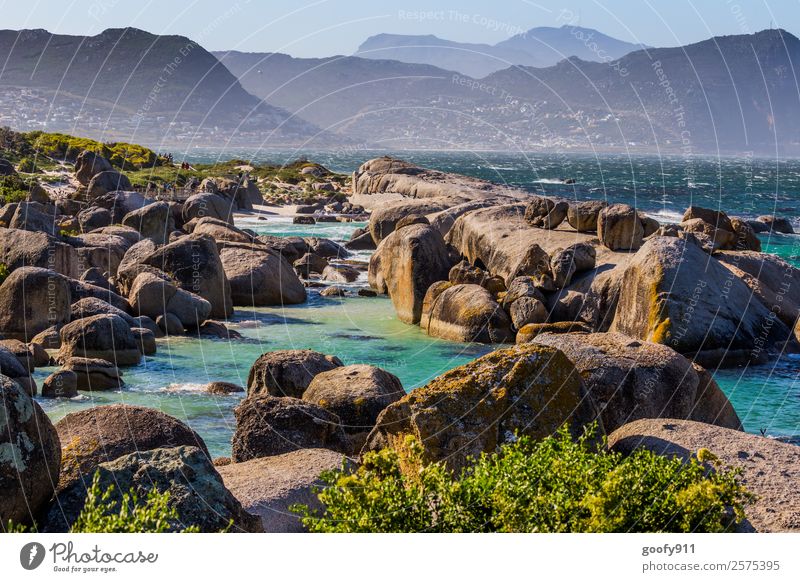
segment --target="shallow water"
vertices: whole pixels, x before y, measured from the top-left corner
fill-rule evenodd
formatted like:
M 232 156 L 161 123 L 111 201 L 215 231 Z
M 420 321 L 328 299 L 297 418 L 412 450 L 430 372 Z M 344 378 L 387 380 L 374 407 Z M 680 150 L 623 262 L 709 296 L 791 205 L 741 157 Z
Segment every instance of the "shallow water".
M 323 298 L 313 289 L 306 304 L 284 308 L 237 308 L 231 327 L 246 336 L 244 341 L 179 338 L 158 340 L 158 353 L 125 372 L 126 387 L 122 392 L 98 393 L 66 401 L 38 400 L 56 421 L 68 412 L 98 404 L 122 402 L 153 407 L 182 419 L 200 433 L 214 455 L 229 455 L 234 409 L 243 395 L 223 396 L 209 395 L 199 391 L 204 384 L 217 379 L 245 385 L 250 366 L 261 353 L 279 349 L 307 348 L 338 356 L 346 363 L 369 363 L 398 375 L 407 391 L 421 385 L 435 376 L 488 352 L 489 347 L 449 342 L 428 337 L 417 327 L 399 323 L 388 298 Z M 614 201 L 636 201 L 639 207 L 664 220 L 679 220 L 684 208 L 692 203 L 721 208 L 746 217 L 775 212 L 797 218 L 800 214 L 800 162 L 770 162 L 763 160 L 692 161 L 692 184 L 687 187 L 685 163 L 680 160 L 637 159 L 633 161 L 617 158 L 603 159 L 601 172 L 596 172 L 598 161 L 588 157 L 528 159 L 508 154 L 483 155 L 414 153 L 405 157 L 430 167 L 476 175 L 550 193 L 570 194 L 580 199 L 603 196 Z M 715 376 L 750 432 L 787 437 L 800 437 L 800 358 L 785 357 L 767 365 L 716 371 Z M 279 236 L 319 236 L 346 241 L 352 231 L 365 223 L 319 223 L 315 225 L 295 225 L 284 217 L 269 217 L 266 221 L 248 218 L 237 222 L 240 226 Z M 800 267 L 800 235 L 762 236 L 765 251 L 772 252 Z M 307 155 L 340 171 L 351 171 L 374 154 L 331 154 Z M 562 176 L 578 177 L 580 184 L 571 188 L 559 183 L 535 183 L 539 180 L 557 181 Z M 52 369 L 38 369 L 35 375 L 38 385 Z M 353 258 L 366 260 L 370 253 L 360 252 Z M 742 179 L 742 167 L 748 168 L 750 178 Z M 352 287 L 365 286 L 364 276 Z

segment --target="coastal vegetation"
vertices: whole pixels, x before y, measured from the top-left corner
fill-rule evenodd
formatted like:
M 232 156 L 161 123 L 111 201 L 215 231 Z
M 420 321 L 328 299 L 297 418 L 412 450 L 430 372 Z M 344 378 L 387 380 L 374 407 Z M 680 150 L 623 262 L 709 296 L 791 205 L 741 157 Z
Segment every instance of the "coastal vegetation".
M 594 532 L 722 532 L 744 520 L 744 505 L 752 497 L 738 480 L 738 472 L 717 467 L 713 454 L 703 450 L 686 462 L 641 449 L 626 457 L 606 449 L 604 441 L 599 443 L 590 429 L 575 441 L 565 426 L 556 435 L 538 441 L 522 436 L 496 453 L 486 453 L 459 473 L 450 472 L 442 463 L 426 463 L 419 443 L 409 436 L 398 448 L 367 453 L 358 469 L 344 469 L 324 472 L 318 496 L 323 508 L 319 511 L 300 504 L 294 508 L 311 532 Z

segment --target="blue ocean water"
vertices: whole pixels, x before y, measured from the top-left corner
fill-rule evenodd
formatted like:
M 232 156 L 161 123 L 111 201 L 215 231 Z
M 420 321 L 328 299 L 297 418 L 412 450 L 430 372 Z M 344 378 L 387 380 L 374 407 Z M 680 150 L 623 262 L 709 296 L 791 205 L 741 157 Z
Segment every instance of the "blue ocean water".
M 312 289 L 307 304 L 285 308 L 238 308 L 230 326 L 246 336 L 243 342 L 182 338 L 159 340 L 158 353 L 125 372 L 126 388 L 120 392 L 85 394 L 70 400 L 39 400 L 54 420 L 71 411 L 102 403 L 123 402 L 158 408 L 187 422 L 202 435 L 214 455 L 228 455 L 234 426 L 233 411 L 242 395 L 219 396 L 202 393 L 202 385 L 219 379 L 244 385 L 251 365 L 262 352 L 280 349 L 309 348 L 336 355 L 347 363 L 368 363 L 382 367 L 397 375 L 409 391 L 442 373 L 488 352 L 490 348 L 429 338 L 416 327 L 399 323 L 388 298 L 322 298 Z M 396 155 L 428 167 L 472 175 L 530 190 L 580 199 L 598 198 L 630 203 L 664 221 L 678 221 L 687 205 L 696 204 L 747 217 L 774 213 L 791 218 L 800 232 L 800 162 L 748 158 L 732 159 L 638 158 L 516 154 L 404 152 Z M 770 364 L 725 370 L 714 373 L 749 432 L 800 439 L 800 359 L 788 356 Z M 286 218 L 272 217 L 265 221 L 246 219 L 240 224 L 264 234 L 314 236 L 345 240 L 360 223 L 320 223 L 316 225 L 294 225 Z M 363 162 L 386 152 L 303 152 L 303 156 L 341 172 L 351 172 Z M 192 162 L 237 158 L 283 163 L 301 157 L 299 152 L 249 152 L 241 151 L 197 152 L 188 158 Z M 776 235 L 761 238 L 766 249 L 800 266 L 800 236 Z M 39 384 L 52 369 L 38 369 L 35 377 Z M 563 184 L 565 177 L 576 179 L 576 184 Z M 368 253 L 359 253 L 356 258 L 366 260 Z

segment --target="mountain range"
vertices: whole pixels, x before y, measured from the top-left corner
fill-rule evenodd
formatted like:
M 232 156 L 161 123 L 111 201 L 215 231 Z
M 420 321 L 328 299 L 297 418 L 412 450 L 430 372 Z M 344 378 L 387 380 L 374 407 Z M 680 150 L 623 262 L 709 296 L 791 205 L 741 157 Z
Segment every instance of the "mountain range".
M 296 58 L 280 53 L 209 52 L 184 37 L 158 37 L 135 29 L 109 30 L 95 37 L 67 37 L 40 31 L 0 32 L 0 57 L 7 64 L 0 72 L 0 124 L 22 123 L 35 127 L 43 116 L 51 125 L 56 112 L 79 133 L 92 123 L 83 117 L 86 109 L 120 116 L 140 131 L 146 126 L 157 139 L 175 139 L 213 146 L 226 134 L 247 145 L 307 144 L 315 137 L 314 147 L 362 146 L 368 148 L 495 149 L 561 151 L 623 151 L 692 154 L 749 152 L 790 155 L 800 154 L 800 95 L 793 63 L 800 62 L 800 40 L 784 30 L 773 29 L 747 35 L 722 36 L 675 48 L 639 48 L 611 60 L 570 56 L 546 67 L 515 64 L 479 77 L 429 64 L 377 58 L 379 49 L 365 58 L 364 45 L 377 47 L 372 36 L 353 57 Z M 504 50 L 531 51 L 531 37 L 522 34 L 498 45 Z M 66 98 L 78 103 L 78 115 L 59 105 Z M 44 110 L 18 112 L 38 99 Z
M 107 30 L 96 36 L 89 37 L 52 34 L 44 30 L 0 31 L 0 88 L 7 95 L 16 88 L 34 92 L 47 101 L 49 115 L 57 119 L 60 111 L 67 110 L 65 123 L 83 118 L 127 120 L 144 132 L 149 128 L 184 124 L 195 129 L 223 127 L 241 130 L 273 131 L 279 128 L 289 135 L 308 135 L 316 132 L 316 128 L 255 97 L 243 89 L 238 80 L 213 56 L 196 42 L 182 36 L 159 36 L 133 28 Z
M 379 34 L 370 37 L 360 45 L 355 55 L 366 58 L 432 65 L 443 69 L 456 71 L 475 78 L 479 78 L 514 65 L 541 67 L 551 66 L 568 57 L 573 56 L 589 61 L 609 62 L 645 46 L 615 39 L 596 30 L 566 24 L 560 27 L 536 27 L 493 45 L 455 42 L 428 35 Z

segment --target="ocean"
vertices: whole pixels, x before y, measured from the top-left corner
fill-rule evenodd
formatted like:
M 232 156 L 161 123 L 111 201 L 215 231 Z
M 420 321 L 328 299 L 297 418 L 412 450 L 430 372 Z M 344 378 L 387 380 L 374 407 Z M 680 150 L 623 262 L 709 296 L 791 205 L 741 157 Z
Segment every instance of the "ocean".
M 426 336 L 419 328 L 398 322 L 389 298 L 324 298 L 312 291 L 306 304 L 284 308 L 237 308 L 230 325 L 245 337 L 239 341 L 186 338 L 159 339 L 158 352 L 124 373 L 126 386 L 121 392 L 98 392 L 67 400 L 38 400 L 54 421 L 72 411 L 100 404 L 121 402 L 158 408 L 186 422 L 203 437 L 213 455 L 228 455 L 235 423 L 233 411 L 243 395 L 223 396 L 204 394 L 201 386 L 217 379 L 245 385 L 250 366 L 261 353 L 274 350 L 307 348 L 338 356 L 346 363 L 369 363 L 398 375 L 407 391 L 422 385 L 437 375 L 489 352 L 491 347 L 445 341 Z M 578 199 L 600 199 L 631 204 L 664 222 L 678 222 L 688 205 L 722 209 L 731 214 L 748 218 L 770 213 L 790 218 L 800 232 L 800 160 L 771 160 L 746 156 L 740 158 L 616 156 L 466 152 L 440 153 L 423 151 L 392 154 L 422 166 L 471 175 L 515 186 L 529 191 Z M 800 357 L 788 356 L 769 364 L 716 371 L 715 378 L 730 399 L 748 431 L 795 441 L 800 439 Z M 185 158 L 192 163 L 238 158 L 255 162 L 283 163 L 302 157 L 322 163 L 334 171 L 351 172 L 365 161 L 387 152 L 353 151 L 297 151 L 193 150 Z M 277 217 L 264 221 L 246 220 L 239 224 L 264 234 L 314 236 L 345 240 L 360 223 L 323 223 L 315 225 L 293 225 L 289 219 Z M 800 267 L 800 235 L 762 235 L 763 248 Z M 34 373 L 38 385 L 54 368 L 40 368 Z M 352 286 L 367 286 L 363 277 Z

